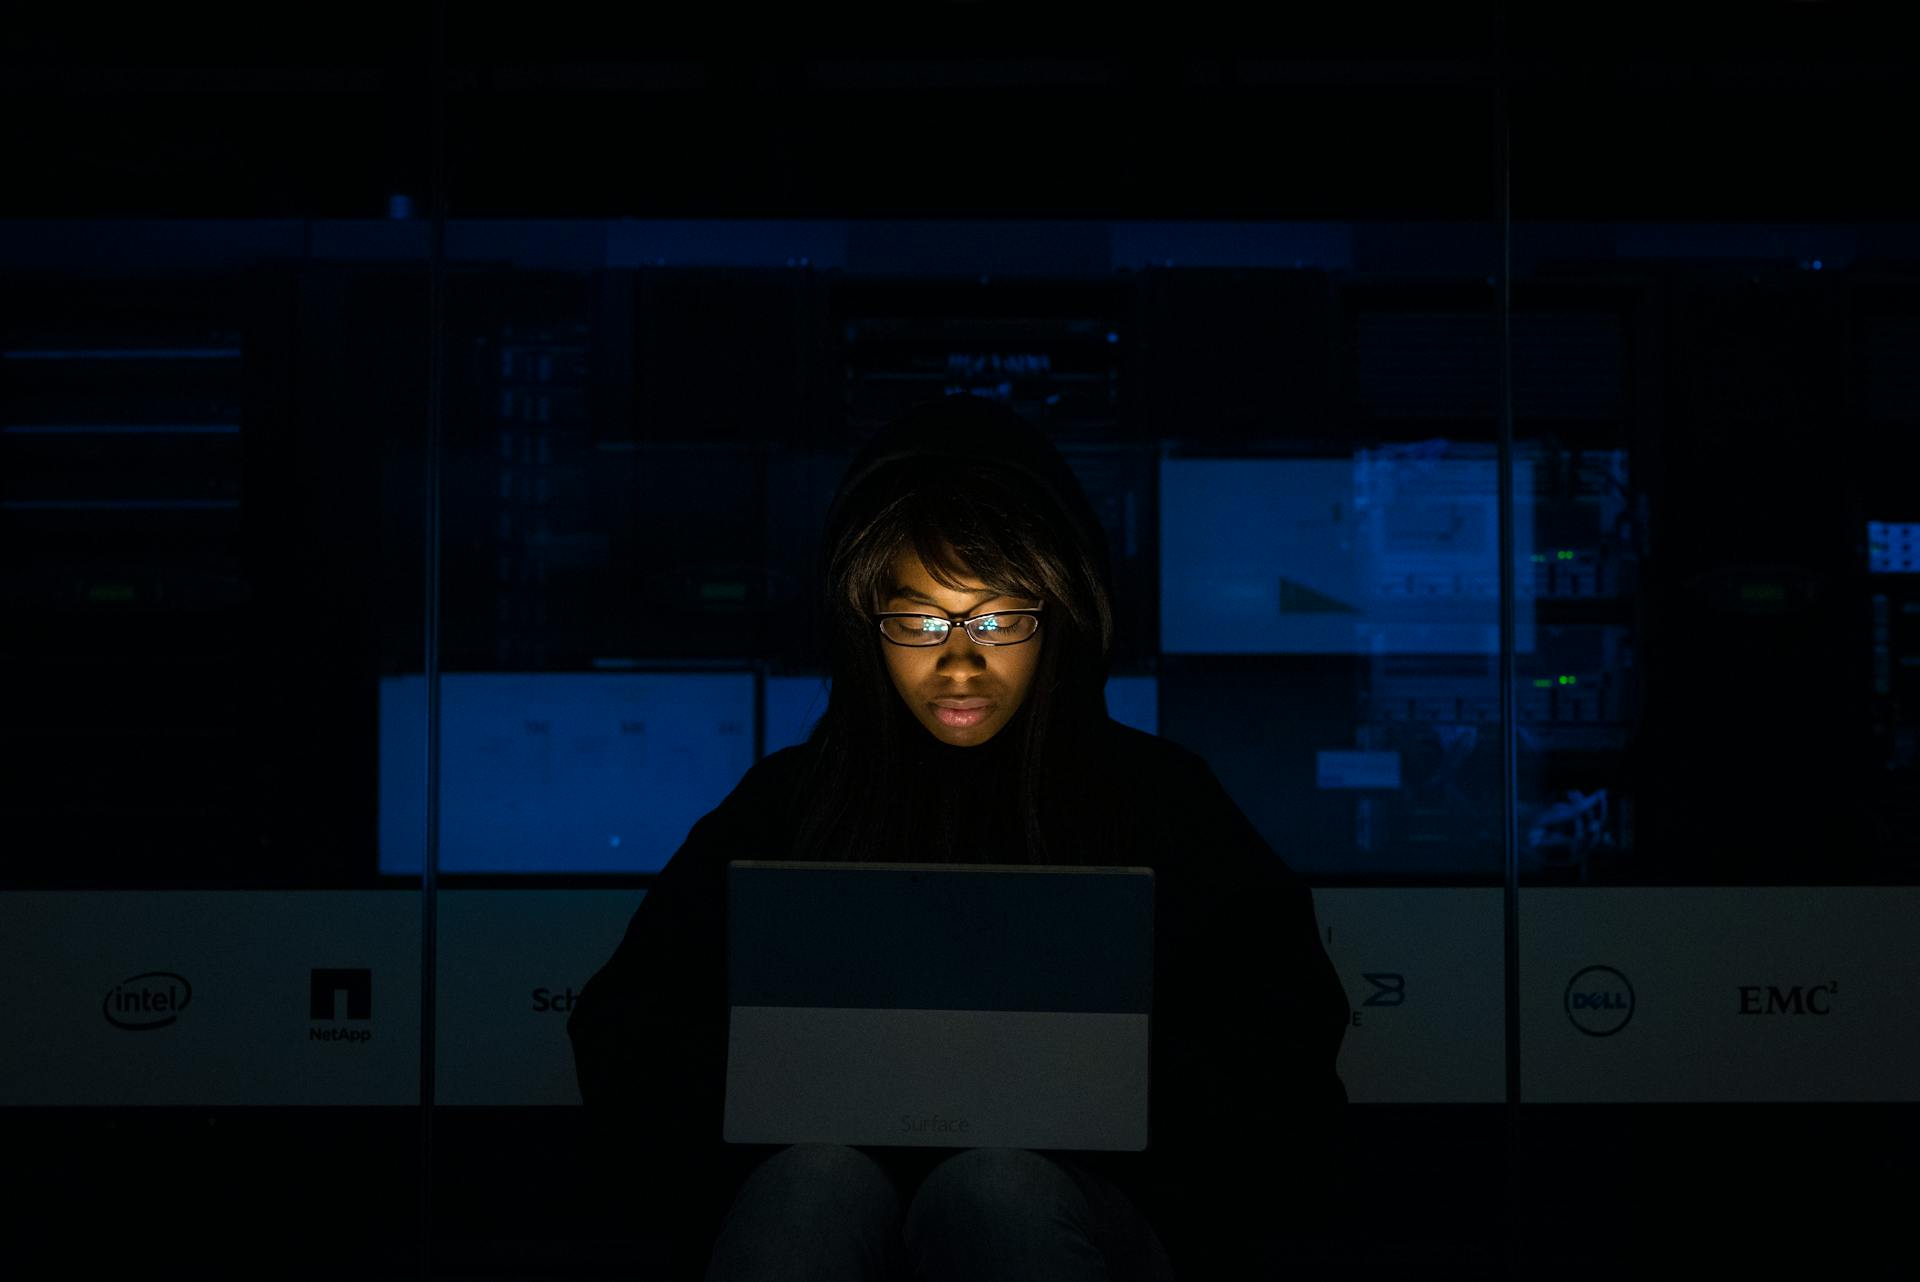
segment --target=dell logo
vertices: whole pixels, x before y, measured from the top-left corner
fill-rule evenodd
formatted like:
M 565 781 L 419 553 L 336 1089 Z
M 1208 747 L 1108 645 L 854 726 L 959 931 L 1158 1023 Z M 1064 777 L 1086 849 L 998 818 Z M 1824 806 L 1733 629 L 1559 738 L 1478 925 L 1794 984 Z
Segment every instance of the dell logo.
M 1609 1036 L 1620 1031 L 1630 1020 L 1635 1008 L 1634 991 L 1624 974 L 1608 966 L 1590 966 L 1576 973 L 1568 983 L 1563 999 L 1564 1007 L 1571 1022 L 1582 1032 L 1594 1036 Z

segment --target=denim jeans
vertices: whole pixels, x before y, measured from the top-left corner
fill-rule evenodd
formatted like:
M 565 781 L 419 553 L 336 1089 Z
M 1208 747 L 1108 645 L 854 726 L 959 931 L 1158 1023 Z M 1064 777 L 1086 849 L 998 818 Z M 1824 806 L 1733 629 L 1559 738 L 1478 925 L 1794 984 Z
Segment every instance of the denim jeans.
M 1096 1174 L 1030 1151 L 1000 1148 L 964 1149 L 938 1161 L 915 1188 L 903 1189 L 880 1163 L 859 1148 L 803 1143 L 783 1149 L 758 1166 L 743 1183 L 721 1225 L 706 1275 L 707 1282 L 781 1279 L 785 1282 L 1082 1282 L 1167 1282 L 1173 1277 L 1165 1251 L 1150 1225 L 1121 1190 Z

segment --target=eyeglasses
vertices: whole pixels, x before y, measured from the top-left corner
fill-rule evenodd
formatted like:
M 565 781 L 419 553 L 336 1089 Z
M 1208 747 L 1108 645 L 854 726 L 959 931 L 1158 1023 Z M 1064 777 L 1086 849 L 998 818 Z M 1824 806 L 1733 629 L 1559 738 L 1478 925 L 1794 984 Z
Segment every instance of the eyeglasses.
M 928 614 L 889 612 L 874 615 L 884 639 L 896 645 L 915 647 L 944 645 L 954 627 L 963 628 L 970 639 L 979 644 L 994 646 L 1018 645 L 1034 638 L 1040 627 L 1039 608 L 997 611 L 960 620 Z

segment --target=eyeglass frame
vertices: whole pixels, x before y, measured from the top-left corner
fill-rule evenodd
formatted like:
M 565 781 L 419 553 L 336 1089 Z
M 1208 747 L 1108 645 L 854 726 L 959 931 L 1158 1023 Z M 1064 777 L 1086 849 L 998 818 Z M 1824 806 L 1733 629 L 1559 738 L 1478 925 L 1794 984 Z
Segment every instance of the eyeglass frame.
M 885 642 L 903 648 L 938 648 L 948 643 L 954 630 L 961 630 L 977 645 L 993 647 L 1008 647 L 1028 643 L 1037 638 L 1045 622 L 1038 617 L 1045 607 L 1033 607 L 988 611 L 962 619 L 923 612 L 881 612 L 870 615 Z M 972 633 L 968 625 L 981 618 L 1015 614 L 1036 616 L 1036 627 L 1033 634 L 1020 640 L 1003 642 L 983 641 Z M 894 617 L 911 617 L 941 619 L 949 624 L 949 629 L 937 642 L 917 645 L 913 643 L 894 640 L 884 631 L 884 621 Z

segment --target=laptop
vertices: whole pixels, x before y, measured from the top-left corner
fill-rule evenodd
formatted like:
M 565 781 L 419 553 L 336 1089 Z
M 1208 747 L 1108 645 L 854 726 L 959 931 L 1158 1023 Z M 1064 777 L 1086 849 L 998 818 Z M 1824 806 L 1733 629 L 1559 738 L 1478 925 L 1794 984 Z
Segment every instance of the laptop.
M 740 1144 L 834 1143 L 853 1146 L 1008 1147 L 1064 1151 L 1143 1151 L 1148 1145 L 1149 1024 L 1152 992 L 1154 879 L 1150 868 L 888 863 L 825 863 L 737 860 L 728 864 L 728 978 L 730 1017 L 723 1139 Z

